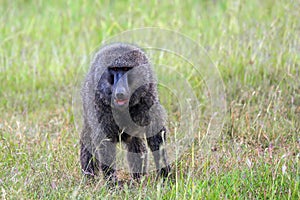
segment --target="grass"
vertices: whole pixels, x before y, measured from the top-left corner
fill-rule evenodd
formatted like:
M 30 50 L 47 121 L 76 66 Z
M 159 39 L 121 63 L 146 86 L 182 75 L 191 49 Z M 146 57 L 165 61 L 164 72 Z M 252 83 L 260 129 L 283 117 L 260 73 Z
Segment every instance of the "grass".
M 299 13 L 300 5 L 298 1 L 236 1 L 230 0 L 170 2 L 152 1 L 142 3 L 138 1 L 99 1 L 95 3 L 88 1 L 1 1 L 0 10 L 0 108 L 0 193 L 2 199 L 33 199 L 37 198 L 56 199 L 72 198 L 81 199 L 103 198 L 126 199 L 300 199 L 300 57 L 300 32 Z M 152 26 L 175 30 L 188 36 L 205 48 L 218 69 L 223 80 L 226 92 L 227 111 L 223 120 L 225 124 L 212 149 L 205 149 L 207 153 L 203 153 L 203 147 L 199 141 L 205 133 L 209 120 L 203 111 L 198 114 L 201 120 L 199 129 L 195 134 L 196 140 L 177 162 L 172 163 L 174 179 L 163 186 L 150 175 L 142 185 L 127 186 L 122 190 L 107 190 L 101 177 L 93 183 L 87 183 L 81 174 L 79 162 L 79 134 L 74 124 L 75 119 L 72 110 L 72 93 L 76 79 L 86 61 L 102 41 L 125 30 Z M 189 81 L 201 103 L 207 100 L 201 77 L 191 76 Z M 171 95 L 165 97 L 161 87 L 161 96 L 171 119 L 176 122 Z M 174 81 L 173 74 L 169 72 L 164 81 Z M 177 67 L 189 76 L 177 63 Z

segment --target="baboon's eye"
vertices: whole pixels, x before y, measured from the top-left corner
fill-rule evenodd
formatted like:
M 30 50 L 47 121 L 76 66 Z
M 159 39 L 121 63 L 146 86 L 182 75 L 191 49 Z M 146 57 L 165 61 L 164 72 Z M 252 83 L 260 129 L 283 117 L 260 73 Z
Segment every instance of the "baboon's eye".
M 124 71 L 128 71 L 133 68 L 131 67 L 123 67 L 122 70 Z
M 113 71 L 117 71 L 119 69 L 117 67 L 113 67 L 111 68 Z

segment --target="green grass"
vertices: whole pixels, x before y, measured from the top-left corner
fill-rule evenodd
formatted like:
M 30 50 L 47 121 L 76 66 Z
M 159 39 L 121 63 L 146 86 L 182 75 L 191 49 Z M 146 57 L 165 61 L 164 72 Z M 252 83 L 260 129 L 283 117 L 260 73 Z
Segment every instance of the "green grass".
M 89 199 L 99 198 L 129 199 L 300 199 L 300 26 L 299 17 L 300 3 L 296 1 L 257 1 L 236 1 L 230 0 L 170 2 L 152 1 L 142 3 L 138 1 L 100 1 L 96 3 L 89 1 L 8 1 L 0 0 L 0 150 L 0 194 L 2 199 L 32 199 L 37 198 L 60 199 L 68 198 Z M 201 119 L 200 128 L 195 134 L 196 140 L 177 162 L 173 163 L 173 180 L 162 186 L 159 181 L 155 181 L 152 174 L 141 185 L 127 186 L 122 190 L 107 190 L 101 177 L 93 183 L 89 183 L 82 177 L 79 162 L 79 134 L 75 127 L 72 109 L 72 94 L 78 75 L 86 61 L 102 41 L 125 30 L 153 26 L 175 30 L 188 36 L 204 47 L 219 70 L 226 90 L 227 113 L 224 118 L 225 125 L 222 130 L 221 135 L 213 144 L 214 148 L 206 153 L 202 153 L 203 146 L 198 142 L 205 133 L 209 121 L 203 112 L 198 114 Z M 205 105 L 205 88 L 200 77 L 191 76 L 189 82 L 196 92 L 200 102 Z M 161 87 L 162 98 L 171 119 L 176 120 L 174 113 L 172 95 L 165 97 Z M 164 79 L 169 82 L 175 79 L 170 72 Z

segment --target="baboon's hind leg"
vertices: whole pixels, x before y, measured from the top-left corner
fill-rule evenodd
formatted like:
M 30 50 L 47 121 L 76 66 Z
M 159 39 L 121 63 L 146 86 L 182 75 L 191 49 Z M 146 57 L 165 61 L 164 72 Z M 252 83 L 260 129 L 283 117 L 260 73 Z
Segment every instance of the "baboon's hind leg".
M 89 149 L 85 146 L 84 142 L 81 141 L 80 144 L 81 145 L 80 152 L 80 158 L 81 166 L 83 174 L 87 175 L 88 177 L 92 177 L 96 175 L 98 171 L 98 167 L 96 162 L 95 161 L 91 152 L 91 149 Z

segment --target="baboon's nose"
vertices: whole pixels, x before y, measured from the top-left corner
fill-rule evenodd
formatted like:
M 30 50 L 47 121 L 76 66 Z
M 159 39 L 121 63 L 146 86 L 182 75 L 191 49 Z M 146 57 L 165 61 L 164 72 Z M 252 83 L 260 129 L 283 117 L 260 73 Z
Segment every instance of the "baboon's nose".
M 127 95 L 126 90 L 124 87 L 117 87 L 115 91 L 115 98 L 121 100 L 127 99 L 126 98 L 126 93 Z
M 123 93 L 116 93 L 116 98 L 119 99 L 125 99 L 125 94 Z
M 118 105 L 125 105 L 128 101 L 127 96 L 126 98 L 126 93 L 124 92 L 117 92 L 115 95 L 115 103 Z

